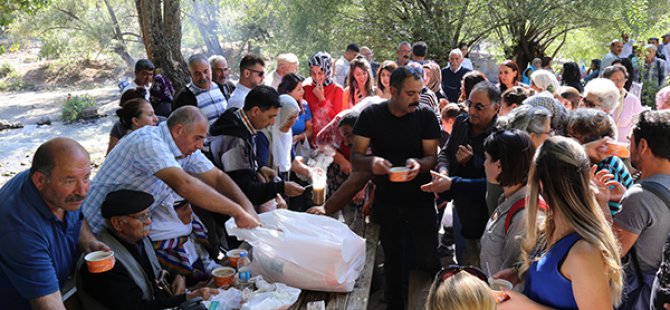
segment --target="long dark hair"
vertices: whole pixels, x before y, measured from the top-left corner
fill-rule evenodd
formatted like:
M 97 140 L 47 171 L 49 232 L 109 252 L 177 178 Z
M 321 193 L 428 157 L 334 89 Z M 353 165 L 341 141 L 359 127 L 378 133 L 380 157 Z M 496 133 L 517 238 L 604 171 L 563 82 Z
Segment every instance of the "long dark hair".
M 293 73 L 289 73 L 285 75 L 284 76 L 281 81 L 277 88 L 278 92 L 280 95 L 285 94 L 287 94 L 294 90 L 305 78 L 300 75 Z
M 128 130 L 132 130 L 132 118 L 139 117 L 142 113 L 142 107 L 146 104 L 150 105 L 151 104 L 142 98 L 134 98 L 124 102 L 120 109 L 116 110 L 116 113 L 120 120 L 121 125 Z
M 503 61 L 500 66 L 505 66 L 511 69 L 516 72 L 516 74 L 513 81 L 513 83 L 515 86 L 520 79 L 520 72 L 518 66 L 516 62 L 508 59 L 508 60 Z M 500 89 L 502 93 L 503 92 L 507 89 L 507 85 L 506 87 L 501 81 L 500 85 Z
M 563 64 L 562 79 L 564 85 L 571 85 L 580 84 L 581 76 L 580 70 L 578 64 L 574 62 L 567 62 Z

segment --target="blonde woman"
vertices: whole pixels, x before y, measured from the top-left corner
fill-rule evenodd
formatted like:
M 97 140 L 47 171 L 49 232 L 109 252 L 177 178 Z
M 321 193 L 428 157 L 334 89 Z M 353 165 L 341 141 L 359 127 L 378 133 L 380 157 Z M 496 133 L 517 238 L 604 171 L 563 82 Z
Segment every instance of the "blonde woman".
M 525 288 L 523 294 L 512 291 L 508 292 L 510 299 L 498 305 L 498 309 L 545 309 L 549 308 L 572 309 L 611 309 L 621 301 L 622 285 L 622 269 L 619 257 L 619 246 L 600 206 L 603 202 L 602 197 L 591 190 L 593 171 L 588 158 L 580 145 L 574 140 L 562 137 L 552 137 L 545 141 L 537 152 L 529 174 L 529 194 L 527 210 L 527 236 L 522 245 L 522 261 L 518 274 L 525 279 Z M 539 227 L 535 220 L 538 214 L 538 202 L 541 194 L 549 206 L 546 219 Z M 495 276 L 510 275 L 511 268 Z M 517 283 L 518 277 L 504 277 Z M 607 188 L 598 183 L 600 189 Z
M 492 290 L 488 287 L 487 278 L 482 271 L 472 267 L 451 266 L 440 271 L 437 275 L 432 285 L 426 302 L 425 309 L 430 310 L 469 310 L 473 309 L 482 310 L 493 310 L 496 306 L 495 298 Z

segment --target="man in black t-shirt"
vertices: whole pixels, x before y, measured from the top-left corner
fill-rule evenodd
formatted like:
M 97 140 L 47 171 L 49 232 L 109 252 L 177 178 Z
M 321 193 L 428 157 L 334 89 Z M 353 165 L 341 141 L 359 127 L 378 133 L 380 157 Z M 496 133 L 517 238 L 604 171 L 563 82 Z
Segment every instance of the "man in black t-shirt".
M 403 309 L 403 276 L 411 268 L 427 273 L 428 279 L 440 269 L 436 251 L 437 239 L 436 213 L 433 194 L 420 191 L 420 186 L 431 180 L 430 171 L 436 163 L 437 148 L 440 131 L 434 112 L 427 106 L 419 105 L 422 83 L 420 72 L 404 67 L 392 71 L 390 84 L 391 100 L 367 108 L 362 111 L 353 131 L 354 137 L 351 157 L 354 171 L 372 172 L 376 188 L 373 215 L 380 225 L 380 238 L 385 258 L 386 296 L 389 309 Z M 409 168 L 409 174 L 406 182 L 390 182 L 388 174 L 392 166 L 405 166 Z M 407 257 L 415 259 L 415 266 L 410 266 Z M 370 156 L 365 155 L 369 146 L 373 152 Z M 406 251 L 412 249 L 412 254 Z

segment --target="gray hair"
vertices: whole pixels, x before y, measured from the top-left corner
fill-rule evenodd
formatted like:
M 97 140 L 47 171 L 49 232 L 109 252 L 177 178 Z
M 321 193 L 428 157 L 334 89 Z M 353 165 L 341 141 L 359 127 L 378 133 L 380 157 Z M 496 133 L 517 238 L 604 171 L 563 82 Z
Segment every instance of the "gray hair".
M 192 106 L 183 106 L 173 111 L 167 120 L 167 125 L 171 130 L 175 126 L 179 124 L 188 127 L 194 124 L 201 122 L 207 122 L 207 119 L 200 109 L 196 107 Z
M 553 73 L 550 71 L 542 69 L 534 71 L 531 75 L 531 80 L 534 85 L 543 90 L 548 91 L 553 94 L 557 91 L 560 86 L 560 84 Z
M 646 50 L 650 49 L 654 51 L 654 52 L 657 51 L 657 47 L 655 45 L 651 44 L 647 44 L 646 46 L 645 44 L 645 48 Z
M 191 56 L 190 56 L 187 62 L 189 70 L 195 63 L 197 63 L 201 62 L 210 65 L 210 63 L 206 56 L 202 54 L 195 54 Z
M 514 109 L 506 116 L 499 121 L 501 126 L 507 129 L 518 129 L 529 133 L 539 134 L 545 132 L 545 127 L 544 125 L 546 121 L 551 119 L 551 112 L 547 109 L 541 106 L 520 105 Z
M 456 49 L 452 49 L 449 54 L 449 56 L 456 55 L 460 55 L 458 56 L 463 57 L 463 54 L 461 50 L 457 48 Z
M 584 95 L 585 97 L 591 94 L 599 98 L 601 102 L 600 108 L 604 110 L 609 111 L 613 110 L 619 103 L 619 99 L 620 93 L 618 89 L 612 81 L 608 79 L 602 78 L 597 78 L 592 80 L 585 86 L 584 91 Z
M 404 45 L 406 45 L 410 47 L 411 49 L 411 43 L 406 41 L 404 41 L 400 42 L 397 46 L 397 49 L 395 50 L 400 50 L 400 48 Z
M 215 66 L 215 64 L 220 63 L 224 63 L 227 68 L 228 64 L 227 61 L 224 56 L 218 55 L 211 55 L 208 60 L 210 64 L 211 67 Z M 189 60 L 189 68 L 190 66 L 190 58 Z
M 276 59 L 277 65 L 282 64 L 296 64 L 300 63 L 298 58 L 295 54 L 291 53 L 282 53 L 284 54 L 279 54 Z

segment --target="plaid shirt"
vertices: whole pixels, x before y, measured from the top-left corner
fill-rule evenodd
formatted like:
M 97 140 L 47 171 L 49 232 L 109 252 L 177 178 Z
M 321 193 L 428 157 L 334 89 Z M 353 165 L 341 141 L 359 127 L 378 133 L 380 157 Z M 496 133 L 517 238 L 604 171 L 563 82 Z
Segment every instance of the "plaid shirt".
M 83 203 L 82 210 L 94 234 L 99 233 L 105 225 L 101 213 L 101 206 L 108 193 L 123 189 L 138 190 L 152 194 L 155 201 L 150 208 L 151 212 L 158 206 L 164 204 L 172 204 L 171 197 L 173 190 L 165 183 L 154 175 L 161 170 L 172 167 L 180 168 L 188 172 L 198 174 L 206 172 L 214 168 L 213 164 L 198 150 L 188 156 L 184 156 L 175 143 L 165 121 L 157 126 L 145 126 L 135 131 L 123 138 L 107 157 L 93 181 L 87 197 Z

